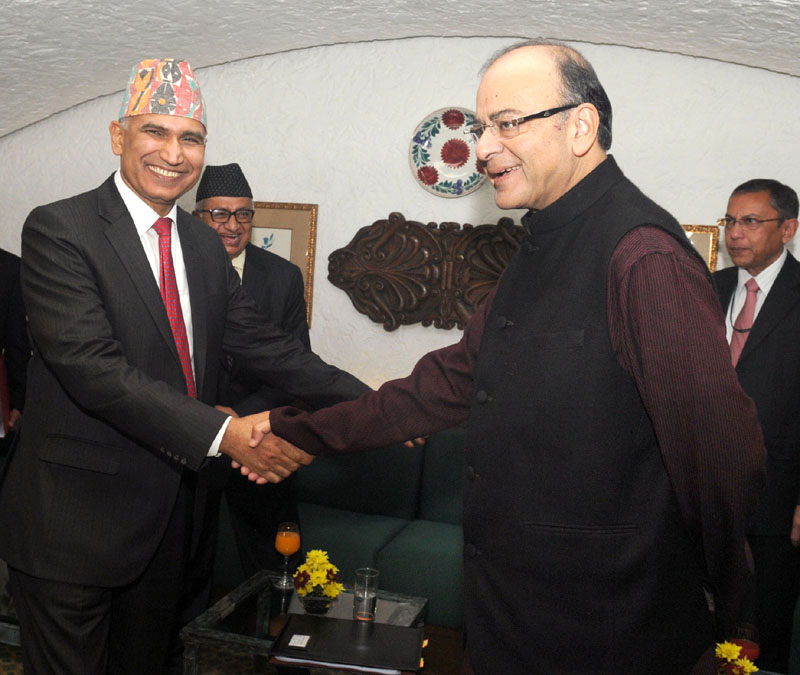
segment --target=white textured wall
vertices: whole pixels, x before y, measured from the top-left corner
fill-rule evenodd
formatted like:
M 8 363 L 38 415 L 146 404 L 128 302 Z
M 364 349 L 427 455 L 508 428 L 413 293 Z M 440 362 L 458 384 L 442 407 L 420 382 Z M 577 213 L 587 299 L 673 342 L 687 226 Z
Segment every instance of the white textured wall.
M 208 164 L 240 162 L 258 200 L 319 203 L 319 217 L 312 333 L 314 351 L 373 385 L 407 373 L 422 353 L 460 339 L 460 332 L 410 326 L 388 333 L 355 310 L 346 295 L 327 282 L 327 258 L 331 251 L 348 243 L 358 229 L 397 210 L 417 221 L 495 222 L 500 215 L 488 185 L 466 197 L 448 200 L 429 194 L 417 185 L 407 163 L 408 142 L 416 125 L 430 112 L 449 105 L 473 108 L 478 71 L 487 56 L 510 41 L 497 38 L 424 38 L 319 47 L 241 61 L 198 71 L 209 114 Z M 684 223 L 712 224 L 723 212 L 732 187 L 751 177 L 773 177 L 800 189 L 794 155 L 800 138 L 793 112 L 800 104 L 800 82 L 797 78 L 729 64 L 629 48 L 577 45 L 595 66 L 614 106 L 614 154 L 627 175 Z M 96 99 L 0 139 L 1 247 L 18 252 L 20 227 L 33 206 L 95 187 L 117 166 L 106 135 L 109 121 L 117 115 L 119 96 Z M 192 208 L 192 193 L 180 205 Z M 121 86 L 128 70 L 119 73 Z

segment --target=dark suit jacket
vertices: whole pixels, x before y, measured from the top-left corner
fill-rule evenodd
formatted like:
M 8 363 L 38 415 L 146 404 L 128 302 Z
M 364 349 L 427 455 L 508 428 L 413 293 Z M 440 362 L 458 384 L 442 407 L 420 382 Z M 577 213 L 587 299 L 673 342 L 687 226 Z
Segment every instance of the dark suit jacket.
M 791 529 L 793 512 L 800 499 L 800 263 L 789 253 L 787 259 L 757 316 L 736 368 L 742 388 L 755 402 L 767 449 L 767 481 L 760 498 L 757 514 L 751 532 L 787 537 Z M 737 283 L 737 267 L 732 267 L 717 272 L 714 276 L 723 310 L 727 312 L 730 300 Z
M 310 349 L 310 343 L 302 274 L 297 266 L 272 252 L 247 244 L 242 286 L 263 316 L 297 339 Z M 247 415 L 292 403 L 292 397 L 285 392 L 264 383 L 253 374 L 246 363 L 232 357 L 221 374 L 218 403 L 232 407 L 240 415 Z
M 23 409 L 25 394 L 25 373 L 30 354 L 20 280 L 20 260 L 17 256 L 0 248 L 0 353 L 5 352 L 5 361 L 8 383 L 10 408 Z
M 323 362 L 295 339 L 263 320 L 244 291 L 216 232 L 180 209 L 177 218 L 191 300 L 197 399 L 189 399 L 164 304 L 131 218 L 111 177 L 96 190 L 33 210 L 25 224 L 22 237 L 22 281 L 34 350 L 29 375 L 24 427 L 0 488 L 0 557 L 30 575 L 79 584 L 114 586 L 130 582 L 143 571 L 164 533 L 184 469 L 199 469 L 226 416 L 208 406 L 214 402 L 223 351 L 245 360 L 253 371 L 295 396 L 321 406 L 358 395 L 366 387 L 353 377 Z

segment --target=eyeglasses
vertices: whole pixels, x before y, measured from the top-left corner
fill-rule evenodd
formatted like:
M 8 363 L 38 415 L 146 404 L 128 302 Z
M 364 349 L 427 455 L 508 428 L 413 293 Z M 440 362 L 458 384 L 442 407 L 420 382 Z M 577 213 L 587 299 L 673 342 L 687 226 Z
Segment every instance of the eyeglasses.
M 255 213 L 253 209 L 240 208 L 232 212 L 230 210 L 222 208 L 209 209 L 201 209 L 197 211 L 200 213 L 209 213 L 213 222 L 220 223 L 227 223 L 233 214 L 237 223 L 246 224 L 252 222 Z
M 519 125 L 531 120 L 550 117 L 555 114 L 575 108 L 582 103 L 574 103 L 515 118 L 497 120 L 491 123 L 486 124 L 476 123 L 465 129 L 463 133 L 470 135 L 476 142 L 480 139 L 485 129 L 488 128 L 492 131 L 493 135 L 503 138 L 513 138 L 519 134 Z
M 726 216 L 718 220 L 718 225 L 723 226 L 727 229 L 731 228 L 738 222 L 744 229 L 752 231 L 756 230 L 762 223 L 776 221 L 783 221 L 785 218 L 779 218 L 759 219 L 752 216 L 747 216 L 740 219 L 736 219 L 730 216 Z

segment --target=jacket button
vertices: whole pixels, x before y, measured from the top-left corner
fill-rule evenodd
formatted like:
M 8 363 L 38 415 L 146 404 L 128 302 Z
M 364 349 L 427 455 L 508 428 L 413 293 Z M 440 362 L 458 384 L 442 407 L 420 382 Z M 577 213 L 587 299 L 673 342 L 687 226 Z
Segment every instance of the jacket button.
M 497 316 L 495 322 L 496 320 L 496 327 L 499 329 L 504 329 L 508 324 L 509 323 L 505 316 Z
M 466 557 L 473 558 L 478 555 L 478 550 L 476 546 L 470 543 L 469 543 L 464 546 L 464 553 Z
M 477 474 L 473 466 L 466 466 L 465 468 L 465 472 L 466 478 L 470 480 L 474 480 L 476 478 Z
M 185 457 L 181 457 L 183 458 L 180 458 L 180 462 L 182 465 L 186 465 L 187 464 L 187 460 Z
M 479 390 L 476 394 L 476 400 L 479 404 L 483 404 L 488 400 L 489 396 L 487 392 L 483 390 Z
M 531 240 L 525 239 L 522 244 L 522 251 L 529 254 L 539 250 L 539 247 L 534 244 Z

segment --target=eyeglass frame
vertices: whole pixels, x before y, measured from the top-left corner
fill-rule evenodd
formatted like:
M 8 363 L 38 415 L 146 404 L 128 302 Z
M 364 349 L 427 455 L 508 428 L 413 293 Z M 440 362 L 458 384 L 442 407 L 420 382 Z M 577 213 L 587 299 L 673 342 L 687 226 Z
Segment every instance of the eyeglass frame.
M 491 129 L 492 133 L 495 137 L 506 138 L 511 138 L 516 137 L 519 133 L 519 125 L 535 119 L 547 118 L 553 115 L 573 109 L 582 104 L 578 102 L 549 109 L 539 112 L 509 119 L 496 120 L 487 124 L 475 123 L 463 131 L 464 134 L 472 136 L 475 141 L 479 141 L 483 134 L 486 128 Z M 505 128 L 505 135 L 504 130 L 497 126 L 500 124 L 506 124 L 511 126 Z M 512 128 L 517 131 L 511 132 Z
M 228 223 L 232 214 L 236 222 L 240 224 L 249 224 L 253 222 L 255 210 L 250 208 L 240 208 L 233 211 L 223 208 L 217 208 L 213 209 L 197 209 L 197 213 L 209 212 L 212 222 L 219 224 Z M 215 213 L 228 213 L 224 220 L 219 220 L 215 218 Z M 239 216 L 240 213 L 249 213 L 249 220 L 241 220 Z
M 779 217 L 766 219 L 758 219 L 750 216 L 740 219 L 724 216 L 717 221 L 718 226 L 723 227 L 727 230 L 737 223 L 746 230 L 751 231 L 755 231 L 762 223 L 776 221 L 784 222 L 787 218 L 783 217 Z M 745 220 L 751 221 L 746 224 Z

